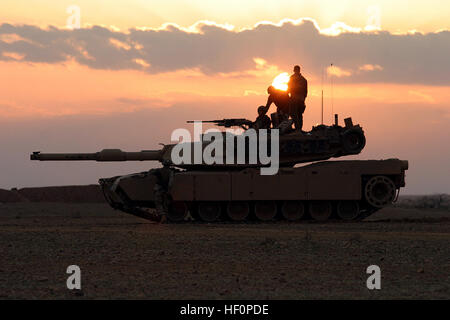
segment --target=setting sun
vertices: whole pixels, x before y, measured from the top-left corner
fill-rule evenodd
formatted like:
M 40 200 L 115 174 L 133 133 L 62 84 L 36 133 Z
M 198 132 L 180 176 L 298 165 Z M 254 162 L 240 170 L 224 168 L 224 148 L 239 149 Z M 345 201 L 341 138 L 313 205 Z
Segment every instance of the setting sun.
M 287 72 L 283 72 L 285 73 L 282 73 L 276 77 L 275 78 L 272 83 L 272 86 L 279 90 L 287 91 L 289 79 L 289 75 Z

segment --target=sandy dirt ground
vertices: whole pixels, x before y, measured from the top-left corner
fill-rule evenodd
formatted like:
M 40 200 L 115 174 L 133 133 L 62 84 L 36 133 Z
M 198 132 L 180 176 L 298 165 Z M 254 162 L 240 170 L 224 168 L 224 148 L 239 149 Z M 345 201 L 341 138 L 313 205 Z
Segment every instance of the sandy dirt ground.
M 114 211 L 104 204 L 17 203 L 13 204 L 0 204 L 0 299 L 66 298 L 71 299 L 123 298 L 146 299 L 429 299 L 450 299 L 450 211 L 426 210 L 391 208 L 383 210 L 363 222 L 345 223 L 329 223 L 207 224 L 159 225 Z M 82 291 L 69 291 L 66 286 L 68 265 L 78 265 L 81 269 Z M 368 290 L 366 286 L 366 267 L 377 264 L 381 269 L 381 290 Z

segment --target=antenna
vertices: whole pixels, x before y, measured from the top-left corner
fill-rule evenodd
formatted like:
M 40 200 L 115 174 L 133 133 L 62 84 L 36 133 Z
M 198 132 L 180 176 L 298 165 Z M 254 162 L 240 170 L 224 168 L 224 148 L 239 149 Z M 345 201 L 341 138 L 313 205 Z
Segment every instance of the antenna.
M 331 97 L 332 113 L 332 117 L 334 113 L 334 103 L 333 86 L 333 72 L 332 74 L 333 63 L 331 63 L 330 77 L 331 85 Z
M 323 67 L 321 71 L 322 75 L 321 90 L 321 123 L 323 126 L 324 122 L 323 118 L 324 112 L 324 92 L 323 88 L 324 82 L 324 69 Z

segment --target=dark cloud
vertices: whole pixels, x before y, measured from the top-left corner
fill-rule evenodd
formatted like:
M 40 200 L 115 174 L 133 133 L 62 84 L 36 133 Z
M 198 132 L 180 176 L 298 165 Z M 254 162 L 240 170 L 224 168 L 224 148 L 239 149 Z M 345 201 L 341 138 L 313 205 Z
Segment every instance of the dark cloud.
M 255 68 L 254 57 L 264 58 L 269 64 L 290 70 L 293 64 L 301 64 L 308 73 L 320 74 L 320 69 L 332 63 L 351 74 L 336 80 L 344 82 L 377 82 L 410 83 L 433 85 L 450 85 L 450 32 L 446 31 L 424 34 L 420 33 L 397 35 L 386 32 L 341 33 L 337 36 L 328 36 L 319 32 L 313 22 L 305 20 L 302 24 L 285 23 L 280 26 L 268 24 L 261 24 L 254 28 L 237 32 L 227 30 L 215 25 L 200 25 L 198 33 L 188 32 L 174 26 L 159 30 L 142 30 L 132 29 L 127 32 L 117 32 L 101 27 L 72 30 L 59 29 L 52 27 L 45 29 L 27 25 L 19 26 L 4 24 L 0 26 L 0 40 L 3 35 L 17 35 L 21 39 L 17 41 L 0 41 L 0 60 L 21 59 L 28 62 L 59 63 L 71 59 L 92 68 L 105 69 L 139 69 L 151 73 L 158 73 L 193 68 L 197 68 L 206 74 L 238 72 Z M 15 59 L 10 53 L 17 54 Z

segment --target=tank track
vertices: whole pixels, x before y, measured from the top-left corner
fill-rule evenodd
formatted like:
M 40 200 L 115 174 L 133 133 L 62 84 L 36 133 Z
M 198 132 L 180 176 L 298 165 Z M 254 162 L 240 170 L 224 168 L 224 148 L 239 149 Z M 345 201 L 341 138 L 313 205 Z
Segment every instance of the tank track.
M 220 212 L 215 219 L 202 218 L 199 212 L 199 203 L 182 204 L 187 208 L 186 214 L 175 214 L 170 207 L 164 214 L 159 214 L 157 208 L 149 206 L 134 204 L 130 201 L 118 189 L 116 194 L 121 200 L 121 202 L 114 201 L 110 195 L 102 188 L 106 200 L 111 207 L 115 209 L 134 216 L 154 222 L 164 222 L 180 224 L 181 223 L 266 223 L 283 222 L 299 223 L 311 221 L 324 222 L 362 221 L 380 210 L 382 208 L 376 208 L 371 206 L 364 201 L 358 201 L 358 207 L 361 208 L 356 216 L 350 219 L 344 219 L 338 215 L 336 206 L 338 202 L 336 201 L 332 202 L 332 211 L 326 219 L 313 217 L 307 208 L 310 203 L 302 203 L 304 206 L 304 212 L 300 218 L 296 219 L 289 219 L 283 215 L 280 202 L 277 206 L 276 213 L 271 217 L 266 218 L 256 217 L 254 204 L 249 205 L 249 212 L 246 218 L 241 220 L 234 220 L 227 215 L 226 211 L 225 204 L 221 203 L 216 203 L 220 208 Z M 166 215 L 167 219 L 162 218 Z
M 99 182 L 104 197 L 106 201 L 113 209 L 118 210 L 123 212 L 146 220 L 157 222 L 161 222 L 161 215 L 157 214 L 156 210 L 149 210 L 149 208 L 142 207 L 134 205 L 122 191 L 120 188 L 116 189 L 110 189 L 108 182 L 112 179 L 100 179 Z

